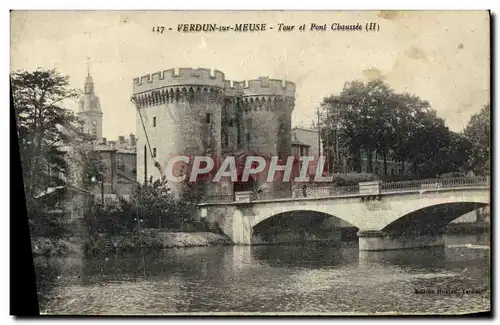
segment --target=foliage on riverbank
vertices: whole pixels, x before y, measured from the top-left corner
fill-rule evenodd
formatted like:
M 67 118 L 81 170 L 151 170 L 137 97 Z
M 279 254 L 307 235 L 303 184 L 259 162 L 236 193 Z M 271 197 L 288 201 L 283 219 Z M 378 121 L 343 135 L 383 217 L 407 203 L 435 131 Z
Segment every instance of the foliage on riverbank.
M 101 234 L 92 242 L 87 243 L 85 250 L 86 254 L 96 255 L 113 253 L 131 251 L 139 249 L 183 248 L 222 245 L 229 245 L 233 242 L 226 236 L 209 232 L 198 232 L 194 233 L 176 232 L 170 232 L 159 230 L 148 229 L 140 232 L 135 232 L 116 234 L 112 235 L 108 234 Z
M 42 237 L 36 237 L 31 239 L 32 249 L 32 253 L 34 258 L 39 256 L 50 257 L 58 257 L 65 256 L 80 255 L 82 251 L 82 245 L 75 241 L 76 240 L 58 239 Z
M 204 225 L 194 221 L 193 215 L 196 213 L 195 204 L 187 198 L 177 199 L 174 196 L 163 184 L 157 182 L 138 185 L 129 200 L 121 199 L 114 201 L 110 200 L 103 203 L 95 203 L 85 214 L 85 224 L 89 233 L 93 236 L 100 233 L 115 234 L 130 232 L 140 229 L 149 228 L 190 232 L 193 231 L 212 231 Z

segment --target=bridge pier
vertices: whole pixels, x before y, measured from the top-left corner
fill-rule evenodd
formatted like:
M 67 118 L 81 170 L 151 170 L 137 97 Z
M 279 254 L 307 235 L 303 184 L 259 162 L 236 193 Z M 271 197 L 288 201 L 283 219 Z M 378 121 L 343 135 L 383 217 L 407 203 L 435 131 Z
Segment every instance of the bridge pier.
M 442 233 L 430 234 L 410 234 L 397 235 L 388 233 L 381 231 L 372 230 L 368 231 L 358 231 L 359 249 L 361 251 L 379 251 L 392 250 L 416 248 L 429 247 L 444 246 L 444 237 Z

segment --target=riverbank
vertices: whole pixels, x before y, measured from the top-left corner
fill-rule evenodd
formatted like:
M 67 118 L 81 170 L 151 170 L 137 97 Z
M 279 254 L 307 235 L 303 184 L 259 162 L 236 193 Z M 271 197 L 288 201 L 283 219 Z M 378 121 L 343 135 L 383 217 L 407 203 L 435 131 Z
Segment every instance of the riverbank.
M 232 241 L 227 236 L 210 232 L 170 232 L 158 229 L 146 229 L 139 233 L 135 232 L 131 232 L 116 234 L 99 234 L 95 240 L 89 240 L 85 242 L 79 238 L 64 239 L 32 238 L 32 249 L 33 257 L 43 256 L 46 257 L 79 256 L 84 252 L 93 254 L 112 253 L 131 251 L 142 248 L 147 249 L 181 248 L 226 245 L 231 245 Z
M 83 241 L 78 238 L 64 238 L 56 239 L 41 237 L 36 237 L 31 239 L 32 249 L 32 253 L 34 258 L 42 256 L 46 257 L 61 256 L 81 256 L 83 249 Z
M 126 233 L 122 233 L 118 235 L 103 234 L 99 234 L 98 238 L 92 243 L 86 247 L 87 252 L 96 254 L 105 253 L 112 253 L 130 251 L 142 248 L 147 249 L 184 248 L 223 245 L 231 245 L 232 241 L 227 236 L 210 232 L 170 232 L 158 229 L 147 229 L 140 232 Z

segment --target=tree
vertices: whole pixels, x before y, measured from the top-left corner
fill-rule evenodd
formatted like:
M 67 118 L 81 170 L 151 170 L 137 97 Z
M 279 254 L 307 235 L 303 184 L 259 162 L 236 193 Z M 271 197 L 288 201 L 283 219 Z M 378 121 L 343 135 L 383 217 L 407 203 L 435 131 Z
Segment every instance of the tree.
M 442 172 L 456 170 L 462 168 L 464 164 L 463 157 L 467 155 L 468 142 L 452 132 L 447 128 L 443 119 L 439 118 L 428 102 L 415 95 L 406 93 L 400 94 L 396 93 L 387 85 L 380 81 L 373 81 L 366 84 L 359 81 L 346 82 L 340 94 L 326 97 L 322 102 L 323 114 L 321 123 L 322 129 L 321 136 L 327 148 L 331 148 L 335 142 L 351 160 L 353 169 L 360 172 L 361 168 L 359 158 L 363 152 L 366 156 L 368 164 L 367 168 L 368 174 L 373 172 L 373 154 L 377 153 L 375 158 L 383 160 L 384 166 L 383 174 L 387 177 L 387 163 L 388 159 L 405 162 L 411 161 L 414 177 L 434 177 Z
M 465 136 L 471 144 L 473 149 L 470 153 L 469 165 L 475 173 L 486 174 L 490 173 L 490 123 L 490 104 L 484 104 L 482 107 L 480 112 L 471 117 L 464 131 Z
M 32 197 L 38 192 L 50 185 L 62 185 L 53 183 L 61 181 L 53 178 L 59 172 L 66 173 L 68 168 L 65 158 L 65 153 L 62 149 L 62 145 L 68 142 L 68 137 L 58 129 L 57 125 L 72 125 L 78 123 L 75 115 L 63 106 L 65 100 L 77 97 L 77 92 L 69 88 L 68 77 L 60 74 L 54 70 L 38 70 L 33 72 L 19 71 L 11 74 L 11 83 L 16 119 L 25 190 L 27 197 Z
M 373 172 L 373 154 L 377 149 L 386 160 L 394 140 L 393 113 L 394 92 L 390 87 L 381 81 L 373 81 L 366 84 L 359 81 L 352 81 L 345 84 L 343 89 L 339 95 L 332 95 L 324 99 L 322 103 L 323 112 L 322 135 L 328 147 L 332 146 L 332 141 L 337 141 L 339 147 L 351 157 L 355 170 L 360 171 L 360 155 L 362 150 L 366 155 L 368 162 L 368 173 Z
M 394 140 L 391 147 L 392 157 L 397 161 L 401 161 L 403 165 L 403 170 L 405 170 L 405 163 L 408 161 L 414 161 L 411 152 L 413 148 L 410 142 L 410 140 L 421 123 L 419 119 L 420 117 L 430 111 L 430 107 L 429 103 L 412 94 L 405 93 L 403 94 L 395 94 L 394 98 L 393 115 L 393 120 Z

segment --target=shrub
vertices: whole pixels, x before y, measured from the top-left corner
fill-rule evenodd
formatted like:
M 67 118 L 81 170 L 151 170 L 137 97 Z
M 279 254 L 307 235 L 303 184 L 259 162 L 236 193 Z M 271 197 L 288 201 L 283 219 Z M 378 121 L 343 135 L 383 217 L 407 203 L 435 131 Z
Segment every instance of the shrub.
M 340 173 L 338 174 L 334 174 L 333 177 L 332 183 L 336 186 L 351 186 L 359 184 L 361 182 L 366 182 L 379 180 L 379 177 L 377 175 L 368 173 Z

